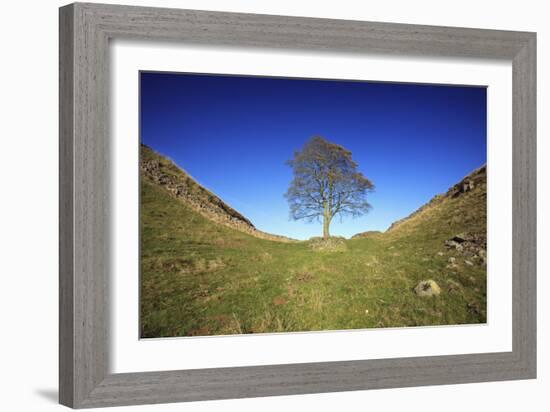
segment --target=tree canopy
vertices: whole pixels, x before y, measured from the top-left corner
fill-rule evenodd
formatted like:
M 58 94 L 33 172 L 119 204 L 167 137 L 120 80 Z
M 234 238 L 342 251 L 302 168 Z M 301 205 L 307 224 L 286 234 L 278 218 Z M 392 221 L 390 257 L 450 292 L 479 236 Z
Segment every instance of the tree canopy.
M 348 150 L 319 136 L 315 136 L 308 141 L 301 151 L 295 151 L 294 157 L 286 163 L 293 169 L 293 179 L 285 196 L 289 203 L 290 215 L 294 220 L 305 219 L 306 221 L 323 220 L 323 238 L 330 237 L 329 227 L 332 220 L 336 215 L 357 217 L 366 213 L 371 209 L 371 205 L 367 202 L 367 193 L 374 191 L 374 184 L 359 171 L 357 163 L 352 159 L 352 153 Z

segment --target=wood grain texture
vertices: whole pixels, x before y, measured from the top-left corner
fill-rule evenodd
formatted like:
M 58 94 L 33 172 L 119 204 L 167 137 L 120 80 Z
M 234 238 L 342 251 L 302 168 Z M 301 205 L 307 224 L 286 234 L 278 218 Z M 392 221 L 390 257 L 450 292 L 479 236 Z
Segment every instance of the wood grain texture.
M 536 376 L 536 206 L 536 37 L 532 36 L 513 59 L 513 261 L 513 352 L 518 352 L 523 366 L 531 371 L 532 375 Z
M 294 394 L 534 378 L 536 374 L 536 166 L 535 162 L 536 110 L 536 37 L 533 33 L 275 16 L 76 3 L 60 9 L 60 403 L 76 408 Z M 513 351 L 502 353 L 263 366 L 122 374 L 109 374 L 108 332 L 109 260 L 109 175 L 108 96 L 109 40 L 116 38 L 302 50 L 323 50 L 346 53 L 374 53 L 504 59 L 513 63 L 513 168 Z
M 107 324 L 106 320 L 108 249 L 107 209 L 108 185 L 107 160 L 108 156 L 107 133 L 108 95 L 107 72 L 107 39 L 96 30 L 96 23 L 87 18 L 85 8 L 75 5 L 60 9 L 61 36 L 66 35 L 71 38 L 61 38 L 63 55 L 66 59 L 62 64 L 60 88 L 62 94 L 61 105 L 68 104 L 61 111 L 61 158 L 62 180 L 66 186 L 61 192 L 62 200 L 67 205 L 61 210 L 60 223 L 62 240 L 60 253 L 63 257 L 60 264 L 62 306 L 59 311 L 62 321 L 60 328 L 61 375 L 67 374 L 72 378 L 61 378 L 64 386 L 60 387 L 60 400 L 65 404 L 76 406 L 88 398 L 93 389 L 105 379 L 107 368 Z
M 73 88 L 74 84 L 73 79 L 74 20 L 71 7 L 60 10 L 59 23 L 59 59 L 60 63 L 59 84 L 59 126 L 60 130 L 59 159 L 59 262 L 60 269 L 59 278 L 59 399 L 61 403 L 68 405 L 73 403 L 73 391 L 74 373 L 73 360 L 74 356 L 73 345 L 74 334 L 73 321 L 73 268 L 73 204 L 73 115 L 74 109 Z

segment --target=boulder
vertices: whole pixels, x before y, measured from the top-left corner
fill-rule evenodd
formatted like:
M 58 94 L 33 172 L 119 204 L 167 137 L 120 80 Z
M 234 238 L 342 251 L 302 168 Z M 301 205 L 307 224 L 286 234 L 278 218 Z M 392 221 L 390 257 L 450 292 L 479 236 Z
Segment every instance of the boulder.
M 471 240 L 471 238 L 468 234 L 464 233 L 462 233 L 455 235 L 451 240 L 459 243 L 463 243 L 463 242 Z
M 475 258 L 475 256 L 484 257 L 486 248 L 486 234 L 482 233 L 460 233 L 445 241 L 445 246 L 449 249 L 453 249 L 468 258 Z
M 462 251 L 463 249 L 463 248 L 462 244 L 453 239 L 451 239 L 446 241 L 445 242 L 445 246 L 450 249 L 455 249 L 458 251 Z
M 440 294 L 441 290 L 438 284 L 434 280 L 428 279 L 430 280 L 425 280 L 418 283 L 414 290 L 417 296 L 425 297 L 428 296 L 436 296 Z

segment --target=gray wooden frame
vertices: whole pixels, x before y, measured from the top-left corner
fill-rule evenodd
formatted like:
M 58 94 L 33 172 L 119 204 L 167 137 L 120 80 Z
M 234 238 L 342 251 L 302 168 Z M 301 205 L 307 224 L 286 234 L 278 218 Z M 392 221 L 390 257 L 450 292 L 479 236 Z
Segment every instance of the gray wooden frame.
M 77 3 L 60 8 L 60 362 L 60 403 L 76 408 L 296 394 L 536 378 L 536 37 L 535 33 L 381 23 L 200 11 Z M 109 374 L 108 325 L 108 183 L 109 152 L 108 119 L 109 40 L 114 38 L 156 40 L 306 50 L 319 50 L 507 59 L 513 63 L 513 346 L 512 352 L 389 359 L 116 374 Z

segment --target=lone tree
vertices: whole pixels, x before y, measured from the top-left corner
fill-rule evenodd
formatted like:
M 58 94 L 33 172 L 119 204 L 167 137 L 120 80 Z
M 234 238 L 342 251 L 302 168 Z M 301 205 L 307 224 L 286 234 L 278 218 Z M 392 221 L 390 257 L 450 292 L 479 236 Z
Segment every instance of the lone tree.
M 331 221 L 336 215 L 357 217 L 368 212 L 372 208 L 366 198 L 367 194 L 375 189 L 373 183 L 357 170 L 357 165 L 352 159 L 352 153 L 341 146 L 330 142 L 319 136 L 315 136 L 308 141 L 301 151 L 296 151 L 293 158 L 286 163 L 293 168 L 293 179 L 285 196 L 289 202 L 291 218 L 295 220 L 303 219 L 310 221 L 323 219 L 323 235 L 325 239 L 330 238 L 329 229 Z

